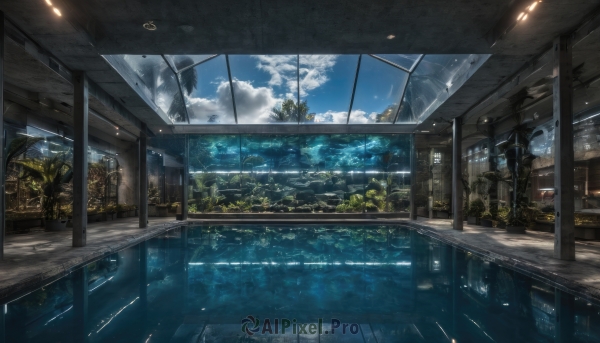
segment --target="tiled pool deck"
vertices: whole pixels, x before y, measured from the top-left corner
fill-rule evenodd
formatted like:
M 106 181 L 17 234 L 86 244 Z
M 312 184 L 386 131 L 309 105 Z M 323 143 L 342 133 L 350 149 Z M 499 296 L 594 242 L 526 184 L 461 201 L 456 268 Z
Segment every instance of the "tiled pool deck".
M 525 234 L 509 234 L 500 229 L 465 225 L 464 231 L 453 231 L 449 220 L 433 220 L 421 219 L 414 221 L 385 219 L 373 220 L 308 220 L 294 220 L 287 223 L 310 224 L 318 223 L 325 224 L 405 224 L 446 243 L 463 247 L 501 264 L 508 265 L 529 275 L 572 289 L 581 296 L 600 298 L 600 242 L 588 242 L 578 241 L 576 245 L 577 261 L 563 261 L 553 258 L 553 234 L 529 231 Z M 69 273 L 72 268 L 106 254 L 110 254 L 185 223 L 171 218 L 152 218 L 148 229 L 139 229 L 137 218 L 128 218 L 111 222 L 95 223 L 88 226 L 88 245 L 83 248 L 72 248 L 70 232 L 49 233 L 43 232 L 8 236 L 4 260 L 0 262 L 0 298 L 17 296 L 26 289 Z M 245 223 L 260 224 L 265 220 L 247 219 L 249 220 L 218 220 L 218 223 L 227 224 Z M 205 220 L 193 220 L 189 224 L 199 224 L 209 222 Z

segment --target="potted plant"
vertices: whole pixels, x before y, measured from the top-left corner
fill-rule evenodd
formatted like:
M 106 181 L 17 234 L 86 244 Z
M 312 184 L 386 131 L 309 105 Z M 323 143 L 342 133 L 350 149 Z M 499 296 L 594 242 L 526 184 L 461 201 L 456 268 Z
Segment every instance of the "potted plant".
M 52 231 L 65 230 L 67 221 L 66 217 L 60 208 L 61 203 L 66 200 L 65 192 L 68 184 L 71 180 L 73 175 L 71 166 L 67 163 L 65 154 L 58 154 L 53 157 L 46 157 L 39 159 L 32 159 L 30 158 L 16 161 L 23 169 L 22 179 L 30 178 L 31 182 L 35 182 L 39 183 L 41 191 L 40 200 L 44 221 L 44 225 L 47 231 Z
M 127 218 L 128 216 L 128 212 L 127 205 L 125 204 L 117 204 L 116 207 L 117 218 Z
M 482 200 L 481 199 L 477 199 L 470 202 L 467 215 L 468 215 L 467 220 L 469 225 L 479 225 L 480 223 L 480 219 L 482 215 L 485 211 L 485 206 Z
M 131 217 L 136 217 L 137 215 L 137 207 L 134 205 L 128 205 L 128 216 Z
M 480 220 L 481 225 L 485 227 L 493 227 L 493 218 L 492 214 L 488 211 L 487 211 L 483 213 L 482 214 Z
M 105 207 L 105 220 L 107 221 L 111 221 L 116 219 L 117 217 L 117 206 L 113 204 L 110 204 Z
M 97 208 L 88 208 L 87 211 L 87 222 L 90 223 L 99 222 L 102 220 L 103 214 L 101 213 L 101 209 Z
M 168 215 L 168 209 L 170 206 L 170 204 L 166 203 L 168 204 L 158 204 L 156 205 L 156 209 L 158 217 L 167 217 Z
M 537 157 L 529 152 L 529 146 L 531 135 L 533 130 L 524 124 L 524 115 L 521 109 L 523 104 L 526 99 L 531 97 L 525 88 L 509 99 L 511 103 L 512 117 L 515 123 L 515 126 L 506 141 L 498 146 L 499 151 L 504 154 L 509 172 L 512 185 L 512 197 L 511 206 L 506 225 L 507 232 L 514 233 L 524 233 L 529 221 L 528 215 L 529 209 L 529 203 L 526 192 L 531 172 L 532 161 Z

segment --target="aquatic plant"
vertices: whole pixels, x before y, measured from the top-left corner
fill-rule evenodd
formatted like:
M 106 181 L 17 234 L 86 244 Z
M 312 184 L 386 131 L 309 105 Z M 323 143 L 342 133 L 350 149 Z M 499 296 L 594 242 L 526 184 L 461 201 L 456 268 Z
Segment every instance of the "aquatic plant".
M 251 155 L 244 158 L 243 162 L 243 166 L 245 166 L 249 165 L 251 169 L 251 172 L 253 172 L 253 168 L 260 165 L 264 164 L 265 161 L 264 160 L 261 156 L 255 155 Z

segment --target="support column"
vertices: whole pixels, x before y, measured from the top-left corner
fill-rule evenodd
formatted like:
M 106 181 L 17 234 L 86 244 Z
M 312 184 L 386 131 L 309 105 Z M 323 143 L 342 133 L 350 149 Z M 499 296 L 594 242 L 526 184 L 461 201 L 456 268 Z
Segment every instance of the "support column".
M 453 230 L 463 230 L 463 199 L 462 172 L 461 160 L 462 144 L 462 119 L 459 117 L 453 120 L 452 164 L 452 202 L 453 224 Z
M 2 168 L 0 168 L 0 260 L 2 260 L 4 256 L 5 230 L 5 183 L 4 152 L 6 140 L 4 132 L 4 119 L 3 121 L 4 113 L 4 86 L 4 44 L 5 38 L 4 21 L 4 13 L 0 10 L 0 133 L 3 137 L 2 142 L 2 149 L 0 149 L 0 160 L 2 163 Z
M 182 220 L 188 220 L 188 199 L 189 195 L 188 194 L 189 188 L 188 183 L 189 185 L 189 144 L 188 135 L 184 135 L 184 154 L 183 159 L 182 182 L 182 191 L 181 210 Z
M 87 202 L 88 198 L 87 189 L 88 167 L 88 81 L 84 72 L 76 71 L 73 75 L 74 96 L 73 117 L 74 140 L 73 145 L 73 233 L 72 241 L 74 247 L 82 247 L 86 246 L 87 215 Z
M 417 164 L 417 160 L 416 155 L 417 157 L 416 144 L 416 138 L 415 134 L 411 134 L 411 144 L 412 146 L 410 158 L 411 174 L 410 197 L 410 217 L 413 221 L 417 219 L 417 210 L 415 202 L 416 196 L 416 189 L 417 183 L 416 184 L 417 175 L 416 177 Z
M 73 342 L 86 342 L 89 333 L 88 330 L 88 296 L 89 292 L 88 287 L 88 271 L 87 267 L 82 267 L 73 273 L 73 329 Z
M 575 260 L 574 221 L 574 189 L 573 124 L 572 83 L 572 60 L 571 41 L 568 36 L 560 36 L 554 40 L 553 97 L 553 120 L 555 128 L 554 150 L 554 158 L 555 162 L 554 173 L 555 195 L 554 199 L 555 209 L 555 226 L 554 257 L 563 260 Z
M 146 124 L 142 122 L 142 127 L 138 143 L 138 155 L 139 189 L 139 228 L 146 228 L 148 221 L 148 185 L 147 178 L 148 180 L 147 171 L 147 147 Z

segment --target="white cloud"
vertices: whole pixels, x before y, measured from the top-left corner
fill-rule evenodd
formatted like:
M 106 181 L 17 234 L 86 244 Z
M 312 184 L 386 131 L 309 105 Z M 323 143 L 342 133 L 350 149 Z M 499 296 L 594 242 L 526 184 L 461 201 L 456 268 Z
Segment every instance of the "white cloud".
M 268 122 L 269 116 L 272 108 L 278 105 L 283 100 L 274 96 L 272 89 L 265 87 L 254 87 L 250 82 L 234 80 L 233 84 L 235 91 L 235 97 L 238 119 L 238 123 L 245 124 L 251 124 L 264 123 Z M 224 81 L 217 85 L 217 96 L 211 99 L 205 98 L 188 98 L 191 108 L 190 119 L 193 123 L 202 124 L 210 122 L 215 122 L 221 124 L 232 124 L 236 122 L 233 115 L 232 102 L 229 81 Z
M 369 115 L 368 113 L 362 110 L 358 109 L 356 110 L 352 110 L 351 113 L 350 120 L 349 124 L 362 124 L 375 123 L 377 118 L 378 113 L 376 112 L 371 112 Z
M 296 55 L 261 55 L 259 56 L 254 56 L 258 61 L 257 68 L 270 74 L 271 77 L 268 83 L 270 87 L 285 87 L 285 91 L 286 97 L 296 97 L 298 89 L 298 76 Z M 301 55 L 300 58 L 299 80 L 301 97 L 307 96 L 308 92 L 317 88 L 330 80 L 326 73 L 336 64 L 338 55 Z
M 296 99 L 298 87 L 296 55 L 260 55 L 255 57 L 258 61 L 257 68 L 270 74 L 270 78 L 268 82 L 269 87 L 256 87 L 249 81 L 233 80 L 233 86 L 235 90 L 235 100 L 239 124 L 247 124 L 268 123 L 272 108 L 277 106 L 286 98 Z M 219 80 L 215 82 L 217 89 L 217 94 L 215 98 L 202 98 L 186 97 L 191 108 L 190 119 L 191 123 L 201 124 L 212 122 L 223 124 L 233 124 L 234 120 L 229 82 L 225 80 Z M 309 92 L 321 86 L 329 80 L 327 73 L 336 63 L 337 55 L 301 55 L 300 82 L 301 96 L 305 97 Z M 345 124 L 347 119 L 347 112 L 340 112 L 329 111 L 325 113 L 317 114 L 315 119 L 324 122 Z M 281 94 L 275 94 L 271 87 L 283 87 Z
M 328 111 L 324 113 L 319 113 L 315 115 L 315 122 L 318 123 L 325 123 L 342 124 L 346 124 L 348 115 L 347 111 L 344 112 Z

